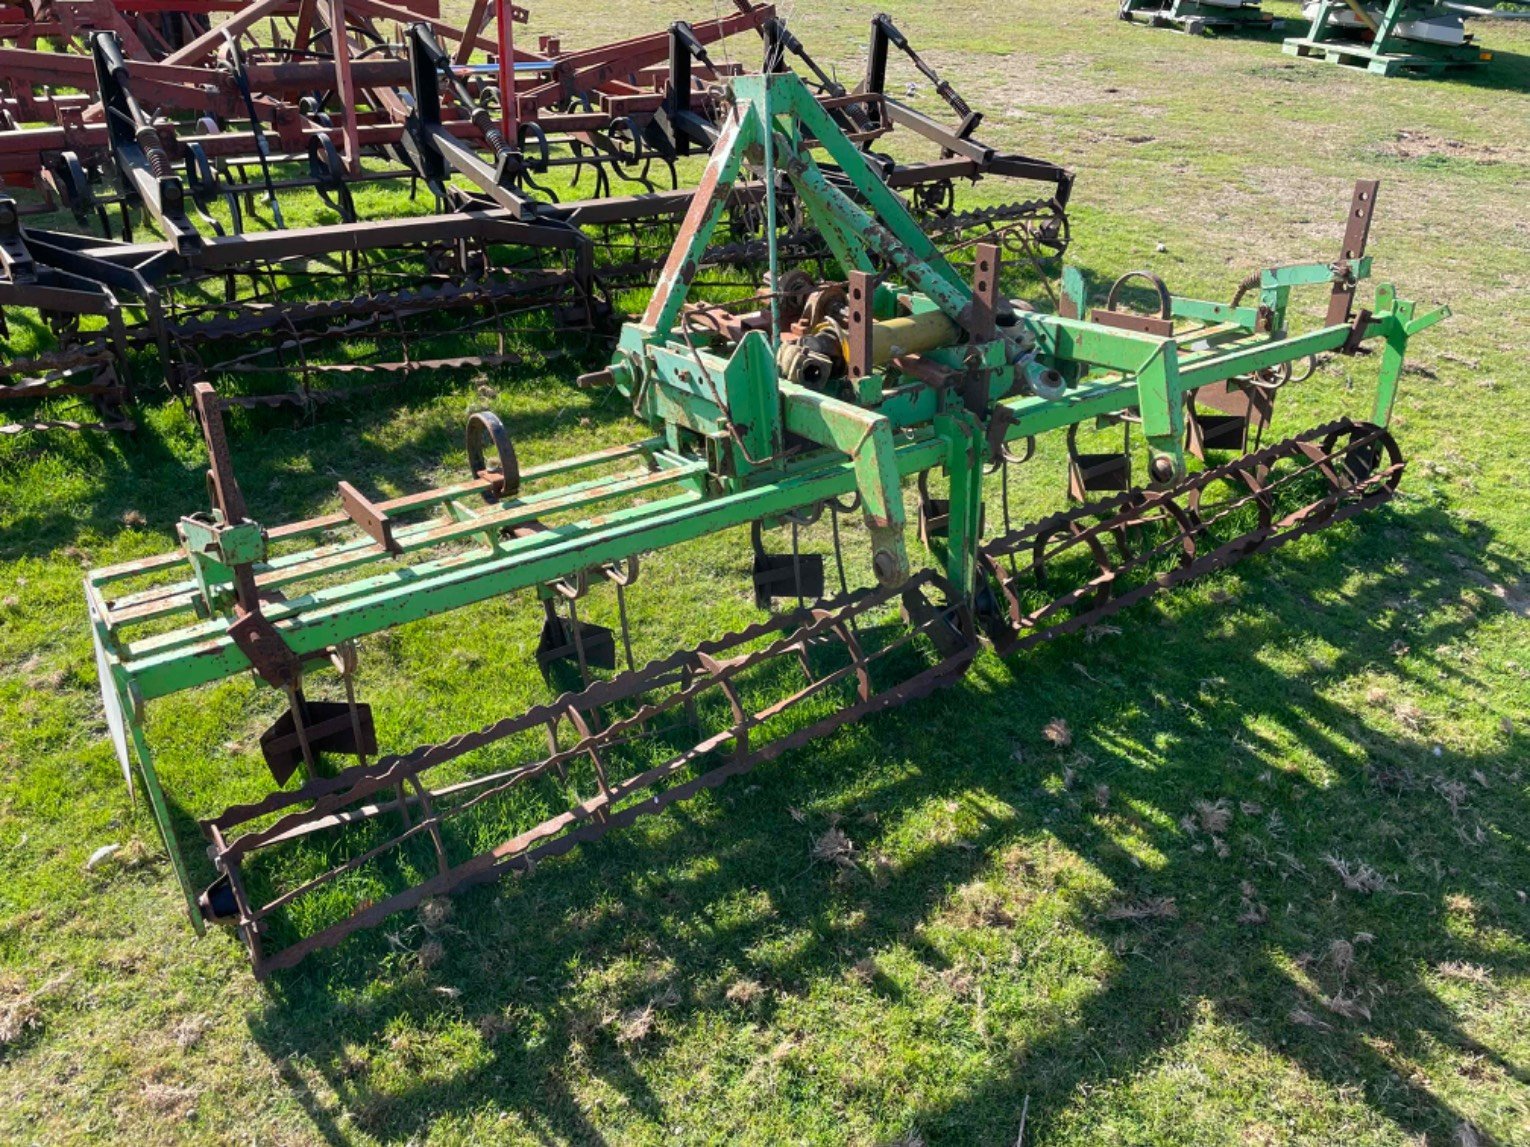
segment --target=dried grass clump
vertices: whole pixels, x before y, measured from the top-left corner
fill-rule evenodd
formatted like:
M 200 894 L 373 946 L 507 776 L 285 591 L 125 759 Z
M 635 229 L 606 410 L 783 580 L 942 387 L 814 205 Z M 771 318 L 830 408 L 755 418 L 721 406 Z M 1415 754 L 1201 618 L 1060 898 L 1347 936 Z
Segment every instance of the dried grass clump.
M 1447 961 L 1437 966 L 1437 971 L 1442 977 L 1486 985 L 1491 983 L 1491 977 L 1489 971 L 1483 966 L 1461 961 Z
M 1353 963 L 1355 953 L 1353 945 L 1344 939 L 1336 939 L 1330 943 L 1326 957 L 1341 978 L 1346 977 Z
M 614 1019 L 617 1028 L 616 1035 L 617 1043 L 632 1044 L 642 1042 L 655 1030 L 658 1011 L 676 1007 L 681 1001 L 680 992 L 672 985 L 642 1006 L 630 1009 Z
M 1342 991 L 1330 997 L 1323 997 L 1321 1001 L 1326 1008 L 1334 1013 L 1350 1019 L 1359 1019 L 1368 1021 L 1372 1018 L 1370 1009 L 1356 998 L 1345 994 Z
M 747 1007 L 759 1000 L 765 994 L 766 988 L 756 979 L 746 977 L 738 980 L 729 986 L 725 993 L 725 997 L 730 1003 L 740 1007 Z
M 1257 889 L 1251 881 L 1243 881 L 1241 885 L 1241 899 L 1237 922 L 1243 925 L 1262 925 L 1268 921 L 1269 913 L 1267 906 L 1260 902 L 1257 897 Z
M 418 951 L 417 958 L 421 968 L 428 970 L 437 966 L 445 959 L 445 946 L 438 940 L 432 939 L 425 942 Z
M 874 980 L 878 971 L 878 966 L 874 956 L 866 956 L 854 963 L 848 971 L 848 975 L 854 980 L 864 985 L 870 985 Z
M 978 883 L 972 883 L 962 887 L 956 895 L 952 911 L 952 922 L 958 926 L 967 929 L 982 927 L 1012 927 L 1015 923 L 1015 918 L 1004 906 L 1000 895 L 991 887 Z
M 1059 751 L 1069 748 L 1073 742 L 1073 736 L 1067 722 L 1059 717 L 1049 721 L 1042 729 L 1042 738 Z
M 830 828 L 813 842 L 810 852 L 811 859 L 816 863 L 830 863 L 842 869 L 849 869 L 854 867 L 855 846 L 845 832 L 836 825 Z
M 157 1115 L 166 1118 L 186 1118 L 194 1108 L 200 1093 L 197 1089 L 156 1082 L 148 1082 L 144 1084 L 142 1094 L 146 1106 Z
M 40 1027 L 42 1022 L 42 1012 L 34 995 L 22 993 L 0 1002 L 0 1051 L 18 1041 L 28 1032 Z
M 1323 857 L 1323 861 L 1338 875 L 1347 889 L 1364 894 L 1370 894 L 1385 890 L 1390 883 L 1389 879 L 1378 872 L 1369 865 L 1362 862 L 1349 862 L 1330 854 Z
M 42 1003 L 63 985 L 69 977 L 61 975 L 51 979 L 34 989 L 29 989 L 19 977 L 7 976 L 0 978 L 0 1055 L 10 1046 L 22 1040 L 27 1034 L 40 1028 L 43 1022 Z
M 1311 1027 L 1318 1030 L 1331 1030 L 1331 1025 L 1322 1020 L 1305 1008 L 1299 1006 L 1292 1009 L 1288 1016 L 1289 1021 L 1300 1026 Z
M 655 1010 L 651 1003 L 638 1008 L 632 1009 L 622 1015 L 617 1029 L 616 1038 L 618 1043 L 629 1044 L 641 1042 L 651 1034 L 656 1024 Z
M 419 921 L 427 932 L 433 933 L 441 930 L 450 921 L 453 911 L 453 906 L 451 900 L 441 897 L 424 900 L 418 910 Z
M 1101 918 L 1108 921 L 1123 921 L 1159 920 L 1177 918 L 1179 913 L 1174 897 L 1148 897 L 1134 901 L 1115 904 L 1106 909 Z
M 1204 800 L 1198 801 L 1195 807 L 1196 817 L 1200 827 L 1208 833 L 1215 835 L 1225 833 L 1232 823 L 1233 814 L 1230 803 L 1226 798 L 1220 798 L 1214 802 Z

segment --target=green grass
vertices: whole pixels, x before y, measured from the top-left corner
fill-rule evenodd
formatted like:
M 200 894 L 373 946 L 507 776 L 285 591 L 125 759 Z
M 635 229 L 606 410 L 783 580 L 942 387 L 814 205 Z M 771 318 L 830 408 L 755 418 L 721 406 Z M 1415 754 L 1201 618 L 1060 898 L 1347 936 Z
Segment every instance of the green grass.
M 1334 253 L 1351 178 L 1384 179 L 1372 244 L 1379 276 L 1457 316 L 1420 339 L 1395 422 L 1411 467 L 1391 507 L 1121 615 L 1119 636 L 1069 639 L 1007 663 L 985 653 L 960 688 L 850 729 L 524 877 L 464 894 L 433 934 L 411 913 L 261 987 L 230 936 L 193 937 L 145 808 L 130 805 L 104 731 L 79 585 L 84 568 L 172 547 L 176 517 L 203 504 L 200 445 L 179 405 L 150 406 L 136 441 L 56 437 L 0 443 L 0 1135 L 6 1141 L 511 1142 L 668 1141 L 1013 1143 L 1027 1110 L 1026 1143 L 1381 1143 L 1530 1142 L 1530 869 L 1525 734 L 1530 715 L 1526 357 L 1530 354 L 1530 37 L 1521 25 L 1479 25 L 1495 62 L 1451 81 L 1383 80 L 1282 57 L 1277 41 L 1199 40 L 1117 24 L 1111 4 L 1041 1 L 948 20 L 922 4 L 889 5 L 920 46 L 989 117 L 991 140 L 1077 167 L 1073 256 L 1096 281 L 1148 266 L 1178 291 L 1222 298 L 1251 266 Z M 506 418 L 525 464 L 627 439 L 637 430 L 615 403 L 569 386 L 578 361 L 416 383 L 390 401 L 235 418 L 233 448 L 253 514 L 269 522 L 334 508 L 339 477 L 373 493 L 409 492 L 462 473 L 462 416 L 487 402 Z M 360 685 L 390 749 L 437 738 L 548 697 L 532 661 L 539 615 L 523 597 L 414 625 L 364 644 Z M 274 699 L 241 679 L 151 709 L 166 784 L 188 820 L 262 791 L 253 740 L 275 713 Z M 752 619 L 743 534 L 652 556 L 632 597 L 641 654 L 657 655 Z M 1330 364 L 1281 399 L 1281 432 L 1366 406 L 1374 359 Z M 534 27 L 589 42 L 687 13 L 685 4 L 627 3 L 619 30 L 591 0 L 538 8 Z M 870 10 L 804 5 L 794 18 L 808 43 L 853 73 Z M 1048 441 L 1014 486 L 1018 519 L 1056 507 L 1062 492 L 1061 444 Z M 853 870 L 811 863 L 809 848 L 835 822 L 855 844 Z M 1347 888 L 1339 863 L 1387 878 L 1375 893 Z M 86 857 L 108 842 L 126 845 L 115 861 L 87 874 Z M 1055 718 L 1072 730 L 1067 749 L 1042 735 Z

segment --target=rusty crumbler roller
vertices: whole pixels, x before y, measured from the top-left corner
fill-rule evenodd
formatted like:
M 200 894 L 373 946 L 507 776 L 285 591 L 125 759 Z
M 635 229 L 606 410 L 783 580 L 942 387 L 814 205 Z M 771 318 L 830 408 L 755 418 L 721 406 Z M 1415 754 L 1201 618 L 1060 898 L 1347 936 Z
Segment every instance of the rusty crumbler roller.
M 1143 597 L 1386 502 L 1402 475 L 1401 453 L 1386 428 L 1410 337 L 1439 320 L 1380 285 L 1369 308 L 1353 309 L 1376 185 L 1359 186 L 1340 259 L 1266 269 L 1230 304 L 1161 294 L 1156 315 L 1106 306 L 1085 317 L 1083 279 L 1065 275 L 1061 314 L 1028 311 L 1002 295 L 998 247 L 978 245 L 970 278 L 956 272 L 797 75 L 781 72 L 731 79 L 721 133 L 645 314 L 625 327 L 609 366 L 579 381 L 618 389 L 653 433 L 630 445 L 523 469 L 500 421 L 482 413 L 469 424 L 469 475 L 448 487 L 377 502 L 343 482 L 339 513 L 269 529 L 250 518 L 233 476 L 215 394 L 198 391 L 213 467 L 213 509 L 182 519 L 179 552 L 90 573 L 86 586 L 110 728 L 125 774 L 141 776 L 198 929 L 209 921 L 234 928 L 263 976 L 410 906 L 563 853 L 845 725 L 958 682 L 986 639 L 1007 652 L 1087 626 Z M 574 691 L 437 744 L 378 756 L 368 712 L 352 695 L 319 712 L 304 695 L 304 675 L 336 667 L 347 680 L 368 634 L 516 591 L 536 591 L 546 612 L 543 659 L 571 653 L 583 674 Z M 289 698 L 289 713 L 269 736 L 270 795 L 202 819 L 211 865 L 185 863 L 151 749 L 155 699 L 250 671 Z M 624 607 L 621 643 L 581 622 L 576 603 L 605 581 L 627 593 L 639 555 L 727 530 L 755 533 L 757 598 L 790 605 L 739 632 L 643 663 L 632 658 Z M 690 299 L 699 264 L 746 160 L 762 180 L 771 219 L 777 187 L 789 187 L 833 249 L 838 278 L 772 275 L 774 288 L 731 306 Z M 1186 437 L 1202 453 L 1245 441 L 1249 429 L 1186 431 L 1203 409 L 1316 354 L 1349 352 L 1381 341 L 1372 410 L 1189 470 Z M 1008 473 L 1041 439 L 1101 420 L 1130 420 L 1146 481 L 1024 527 L 1008 521 Z M 824 515 L 862 521 L 870 548 L 858 563 L 834 548 L 842 592 L 822 599 L 823 565 L 765 551 L 762 529 Z M 911 556 L 904 485 L 941 477 L 924 535 L 941 538 L 937 558 Z M 1329 292 L 1326 320 L 1297 334 L 1286 325 L 1290 291 L 1307 285 Z M 808 140 L 854 185 L 855 198 L 824 175 Z M 983 539 L 985 492 L 1005 507 L 997 532 Z M 325 756 L 356 759 L 333 772 Z

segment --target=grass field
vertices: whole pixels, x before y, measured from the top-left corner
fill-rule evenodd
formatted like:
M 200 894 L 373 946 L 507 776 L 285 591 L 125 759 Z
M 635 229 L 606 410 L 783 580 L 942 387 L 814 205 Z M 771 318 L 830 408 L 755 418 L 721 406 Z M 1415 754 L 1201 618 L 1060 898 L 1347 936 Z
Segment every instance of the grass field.
M 1015 1143 L 1048 1143 L 1530 1144 L 1530 740 L 1530 431 L 1530 27 L 1477 24 L 1494 62 L 1450 81 L 1384 80 L 1283 57 L 1276 40 L 1195 40 L 1120 24 L 1106 0 L 940 7 L 894 0 L 885 5 L 988 118 L 988 138 L 1077 168 L 1072 257 L 1097 281 L 1149 266 L 1180 292 L 1224 298 L 1250 267 L 1334 255 L 1353 178 L 1383 180 L 1372 244 L 1378 277 L 1456 317 L 1419 339 L 1394 424 L 1411 462 L 1401 495 L 1386 509 L 1121 615 L 1119 635 L 1069 639 L 1007 663 L 986 652 L 960 688 L 852 728 L 532 874 L 454 899 L 448 919 L 401 917 L 260 986 L 230 936 L 193 937 L 145 806 L 130 804 L 105 734 L 79 580 L 84 569 L 173 547 L 176 518 L 203 505 L 199 439 L 176 403 L 145 409 L 137 439 L 19 439 L 0 444 L 0 1141 L 237 1143 L 690 1142 Z M 538 373 L 491 372 L 414 385 L 393 402 L 237 418 L 233 449 L 253 514 L 268 523 L 336 508 L 339 477 L 384 494 L 418 489 L 463 473 L 462 417 L 482 404 L 502 412 L 527 463 L 630 438 L 636 429 L 615 404 L 567 385 L 588 355 Z M 389 749 L 437 738 L 549 696 L 532 660 L 539 616 L 524 597 L 421 623 L 364 645 L 361 684 Z M 162 703 L 150 715 L 167 785 L 190 817 L 259 791 L 253 740 L 274 713 L 271 700 L 244 679 Z M 653 557 L 633 598 L 643 653 L 685 646 L 754 617 L 741 534 Z M 560 0 L 533 5 L 533 26 L 582 43 L 659 27 L 694 4 Z M 1374 359 L 1331 363 L 1281 401 L 1280 432 L 1367 407 Z M 808 44 L 854 73 L 871 7 L 801 4 L 792 17 Z M 1016 489 L 1023 518 L 1060 504 L 1061 443 L 1048 443 Z M 814 864 L 811 846 L 835 825 L 854 843 L 853 865 Z M 122 852 L 88 873 L 90 853 L 115 842 Z

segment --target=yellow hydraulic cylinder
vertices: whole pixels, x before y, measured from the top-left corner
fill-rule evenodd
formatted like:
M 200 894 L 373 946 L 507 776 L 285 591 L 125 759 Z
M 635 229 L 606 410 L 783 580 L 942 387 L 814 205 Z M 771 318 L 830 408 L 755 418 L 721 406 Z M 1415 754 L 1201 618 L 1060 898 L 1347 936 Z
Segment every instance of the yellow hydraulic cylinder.
M 956 344 L 960 334 L 955 323 L 938 310 L 920 314 L 879 321 L 872 323 L 872 367 L 885 366 L 894 357 L 904 354 L 917 354 Z M 845 360 L 849 359 L 850 349 L 847 342 L 842 348 Z

